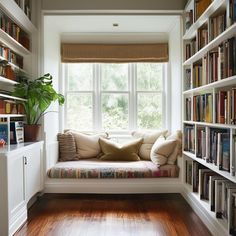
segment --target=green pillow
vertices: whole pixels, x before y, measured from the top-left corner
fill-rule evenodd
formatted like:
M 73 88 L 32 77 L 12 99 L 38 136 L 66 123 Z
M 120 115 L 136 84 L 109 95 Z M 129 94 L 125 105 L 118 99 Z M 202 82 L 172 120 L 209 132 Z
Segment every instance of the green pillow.
M 108 140 L 101 138 L 100 137 L 99 142 L 103 154 L 100 158 L 101 160 L 112 161 L 139 161 L 140 159 L 138 155 L 139 149 L 142 143 L 142 139 L 137 139 L 121 146 Z

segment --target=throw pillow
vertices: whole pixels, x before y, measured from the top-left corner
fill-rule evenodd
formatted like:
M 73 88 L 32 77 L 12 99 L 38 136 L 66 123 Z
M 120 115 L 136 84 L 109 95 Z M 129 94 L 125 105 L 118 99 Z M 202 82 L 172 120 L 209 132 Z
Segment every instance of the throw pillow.
M 181 130 L 177 130 L 176 133 L 171 135 L 167 137 L 167 140 L 176 140 L 176 146 L 170 156 L 168 157 L 167 164 L 175 164 L 177 159 L 178 155 L 181 155 L 182 149 L 182 134 Z
M 61 134 L 60 132 L 57 136 L 57 137 L 59 144 L 59 161 L 73 161 L 78 160 L 78 155 L 76 152 L 76 147 L 74 137 L 71 133 Z
M 121 146 L 117 143 L 112 142 L 108 140 L 101 138 L 100 137 L 99 141 L 103 155 L 99 158 L 102 160 L 111 161 L 139 161 L 140 159 L 138 155 L 139 148 L 142 142 L 142 139 L 138 139 L 125 144 L 122 146 Z
M 100 137 L 107 138 L 108 136 L 108 134 L 106 133 L 91 135 L 86 134 L 78 132 L 72 131 L 71 133 L 73 134 L 75 141 L 77 153 L 78 154 L 80 159 L 86 159 L 91 158 L 98 157 L 101 152 L 101 149 L 99 143 L 99 139 Z
M 143 140 L 141 147 L 140 145 L 139 155 L 141 158 L 142 159 L 147 160 L 151 160 L 150 157 L 150 155 L 151 149 L 155 141 L 162 135 L 166 135 L 168 131 L 166 130 L 162 130 L 164 131 L 147 132 L 143 131 L 135 131 L 130 134 L 135 138 L 142 138 Z
M 156 141 L 153 146 L 151 150 L 151 159 L 153 162 L 154 163 L 160 166 L 161 165 L 163 165 L 167 163 L 168 158 L 171 154 L 176 146 L 176 140 L 165 140 L 165 138 L 163 137 L 161 138 L 156 140 Z

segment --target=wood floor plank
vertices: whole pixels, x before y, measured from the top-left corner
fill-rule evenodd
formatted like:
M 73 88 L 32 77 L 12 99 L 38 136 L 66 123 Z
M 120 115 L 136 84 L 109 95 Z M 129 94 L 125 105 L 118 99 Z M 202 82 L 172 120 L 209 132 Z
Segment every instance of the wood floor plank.
M 119 195 L 88 195 L 82 194 L 78 195 L 46 194 L 37 201 L 29 211 L 29 217 L 26 223 L 14 236 L 109 236 L 188 236 L 211 235 L 206 227 L 180 194 L 175 194 Z

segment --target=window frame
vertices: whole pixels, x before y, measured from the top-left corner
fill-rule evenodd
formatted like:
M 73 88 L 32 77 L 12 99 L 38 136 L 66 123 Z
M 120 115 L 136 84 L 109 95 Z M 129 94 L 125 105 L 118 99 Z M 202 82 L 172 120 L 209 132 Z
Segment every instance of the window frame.
M 170 99 L 170 94 L 169 90 L 170 86 L 169 75 L 168 73 L 169 63 L 162 63 L 162 91 L 143 91 L 137 89 L 137 63 L 128 63 L 128 91 L 114 91 L 110 90 L 104 91 L 101 90 L 101 81 L 102 71 L 101 67 L 103 63 L 91 63 L 93 68 L 93 90 L 83 91 L 68 91 L 68 63 L 62 63 L 61 72 L 62 70 L 62 76 L 61 91 L 65 98 L 65 104 L 60 110 L 60 129 L 64 131 L 67 118 L 67 114 L 66 110 L 67 104 L 67 99 L 68 93 L 91 93 L 93 102 L 92 106 L 92 110 L 93 124 L 92 123 L 93 130 L 79 130 L 82 132 L 95 132 L 102 131 L 102 121 L 101 104 L 101 100 L 102 94 L 110 93 L 111 94 L 128 94 L 129 115 L 128 116 L 128 130 L 109 130 L 109 133 L 114 134 L 128 134 L 132 130 L 138 129 L 137 125 L 138 117 L 138 106 L 138 94 L 147 94 L 149 93 L 162 94 L 162 129 L 166 129 L 170 128 L 170 119 L 168 118 L 170 114 L 170 107 L 169 103 Z

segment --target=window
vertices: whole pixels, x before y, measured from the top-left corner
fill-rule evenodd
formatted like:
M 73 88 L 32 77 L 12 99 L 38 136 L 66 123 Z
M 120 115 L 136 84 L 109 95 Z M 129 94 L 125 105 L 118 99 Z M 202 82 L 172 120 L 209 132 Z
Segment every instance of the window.
M 66 99 L 64 128 L 70 128 L 87 131 L 96 130 L 123 131 L 135 129 L 158 129 L 163 128 L 165 121 L 165 89 L 166 63 L 124 63 L 120 64 L 102 63 L 64 63 L 65 79 L 65 91 Z

